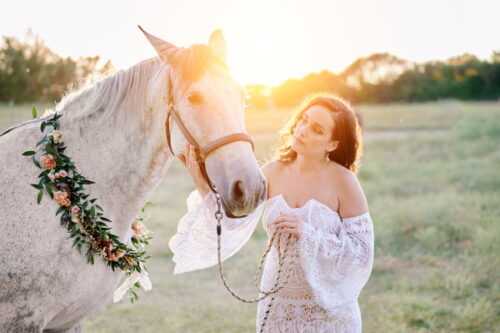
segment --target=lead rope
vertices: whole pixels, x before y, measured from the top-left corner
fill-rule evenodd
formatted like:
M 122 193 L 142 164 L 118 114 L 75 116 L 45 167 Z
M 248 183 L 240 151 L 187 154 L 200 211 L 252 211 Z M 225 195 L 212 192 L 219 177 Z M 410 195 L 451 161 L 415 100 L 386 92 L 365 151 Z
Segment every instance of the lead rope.
M 268 297 L 272 296 L 268 304 L 261 326 L 260 333 L 264 332 L 265 325 L 269 316 L 275 296 L 288 282 L 291 274 L 291 269 L 287 274 L 285 282 L 279 286 L 282 270 L 289 247 L 290 240 L 293 235 L 289 235 L 285 243 L 283 254 L 281 254 L 281 239 L 277 240 L 278 261 L 279 263 L 276 280 L 273 287 L 268 291 L 261 291 L 259 285 L 259 276 L 266 258 L 269 253 L 278 233 L 277 229 L 273 234 L 261 258 L 255 277 L 255 283 L 259 291 L 262 295 L 256 298 L 250 299 L 243 298 L 234 291 L 229 285 L 224 274 L 221 255 L 221 239 L 222 229 L 221 222 L 223 218 L 222 205 L 221 199 L 219 194 L 215 192 L 217 205 L 217 209 L 214 215 L 217 221 L 217 256 L 218 260 L 219 274 L 225 288 L 233 297 L 242 302 L 247 303 L 256 303 Z

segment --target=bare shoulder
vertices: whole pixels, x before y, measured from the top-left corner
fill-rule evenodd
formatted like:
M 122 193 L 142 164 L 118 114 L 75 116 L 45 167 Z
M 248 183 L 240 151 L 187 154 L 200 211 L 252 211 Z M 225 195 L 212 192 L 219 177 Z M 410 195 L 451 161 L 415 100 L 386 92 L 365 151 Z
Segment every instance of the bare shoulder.
M 333 173 L 333 177 L 336 188 L 338 189 L 340 205 L 340 212 L 343 217 L 347 218 L 361 215 L 368 211 L 368 203 L 362 187 L 356 174 L 350 170 L 340 165 L 333 163 L 331 172 Z
M 278 160 L 271 160 L 263 165 L 261 169 L 264 174 L 264 175 L 268 181 L 276 176 L 279 172 L 283 170 L 284 166 L 284 163 Z
M 278 160 L 273 160 L 264 164 L 261 169 L 267 181 L 267 194 L 268 198 L 275 195 L 275 188 L 278 187 L 279 189 L 279 185 L 280 173 L 284 170 L 285 164 Z

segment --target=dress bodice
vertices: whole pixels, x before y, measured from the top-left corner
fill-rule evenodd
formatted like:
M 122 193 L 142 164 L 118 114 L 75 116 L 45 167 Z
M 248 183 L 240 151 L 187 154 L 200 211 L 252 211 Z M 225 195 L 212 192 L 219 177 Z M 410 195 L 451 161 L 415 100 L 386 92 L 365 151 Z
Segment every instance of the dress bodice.
M 332 231 L 334 228 L 336 221 L 340 222 L 339 214 L 329 207 L 315 199 L 310 199 L 302 207 L 290 207 L 282 195 L 280 194 L 270 198 L 267 208 L 263 214 L 262 225 L 268 236 L 272 236 L 269 229 L 269 224 L 273 222 L 281 213 L 295 214 L 301 218 L 303 222 L 313 225 L 314 227 Z M 283 266 L 283 270 L 281 281 L 286 280 L 286 284 L 280 292 L 281 296 L 293 299 L 312 299 L 313 295 L 305 276 L 304 272 L 300 264 L 300 260 L 299 251 L 296 240 L 293 238 L 289 241 L 287 253 Z M 273 264 L 278 262 L 278 251 L 276 246 L 273 246 L 269 254 L 265 264 L 261 286 L 262 290 L 268 290 L 272 289 L 277 273 L 278 265 Z M 285 236 L 280 238 L 280 248 L 283 253 L 286 242 Z
M 282 195 L 277 195 L 262 203 L 254 212 L 243 218 L 231 219 L 225 217 L 222 223 L 221 259 L 225 260 L 237 253 L 250 238 L 260 220 L 264 228 L 269 234 L 269 223 L 273 222 L 281 212 L 297 214 L 303 221 L 300 238 L 290 244 L 283 268 L 283 280 L 288 275 L 289 279 L 285 286 L 276 296 L 266 332 L 310 332 L 320 333 L 327 332 L 344 333 L 361 332 L 361 317 L 357 300 L 360 293 L 370 276 L 373 262 L 374 237 L 372 220 L 368 212 L 355 217 L 341 218 L 339 214 L 323 203 L 315 199 L 308 200 L 302 207 L 294 208 L 289 206 Z M 187 198 L 188 211 L 179 222 L 177 232 L 169 242 L 175 264 L 175 274 L 209 267 L 217 264 L 217 241 L 214 214 L 216 207 L 215 197 L 210 194 L 203 198 L 195 191 Z M 261 290 L 269 290 L 273 288 L 278 266 L 278 251 L 273 247 L 266 259 L 261 284 Z M 269 298 L 258 304 L 257 328 L 259 325 L 263 311 L 267 306 Z

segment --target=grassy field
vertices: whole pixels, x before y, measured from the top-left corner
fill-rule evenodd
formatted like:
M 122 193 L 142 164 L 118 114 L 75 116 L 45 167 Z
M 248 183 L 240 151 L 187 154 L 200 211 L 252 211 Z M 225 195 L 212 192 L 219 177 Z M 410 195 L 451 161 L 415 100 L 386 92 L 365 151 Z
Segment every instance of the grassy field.
M 376 255 L 373 275 L 360 297 L 365 332 L 500 332 L 500 103 L 464 103 L 450 102 L 410 105 L 359 106 L 365 125 L 365 151 L 359 176 L 368 198 L 376 234 Z M 150 249 L 152 256 L 149 266 L 154 286 L 154 291 L 142 295 L 136 304 L 125 301 L 89 318 L 84 325 L 86 332 L 109 332 L 254 332 L 256 306 L 238 303 L 227 295 L 214 269 L 174 276 L 167 242 L 175 232 L 177 220 L 185 213 L 185 198 L 193 186 L 187 174 L 178 163 L 174 163 L 166 178 L 151 199 L 148 226 L 155 234 Z M 262 162 L 270 158 L 277 141 L 277 131 L 290 114 L 289 110 L 248 112 L 247 126 L 256 139 L 258 160 Z M 230 281 L 243 293 L 253 296 L 252 280 L 257 261 L 265 242 L 264 232 L 259 229 L 247 246 L 226 265 Z M 30 118 L 30 106 L 10 107 L 0 105 L 0 131 L 21 120 Z

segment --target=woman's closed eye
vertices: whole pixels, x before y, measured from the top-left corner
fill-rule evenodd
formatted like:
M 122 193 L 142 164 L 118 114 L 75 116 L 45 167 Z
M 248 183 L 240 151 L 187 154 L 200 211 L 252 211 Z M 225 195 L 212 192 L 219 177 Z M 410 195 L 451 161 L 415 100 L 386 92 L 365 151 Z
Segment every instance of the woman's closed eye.
M 324 133 L 322 129 L 319 125 L 313 125 L 313 129 L 315 133 L 319 134 L 323 134 Z

